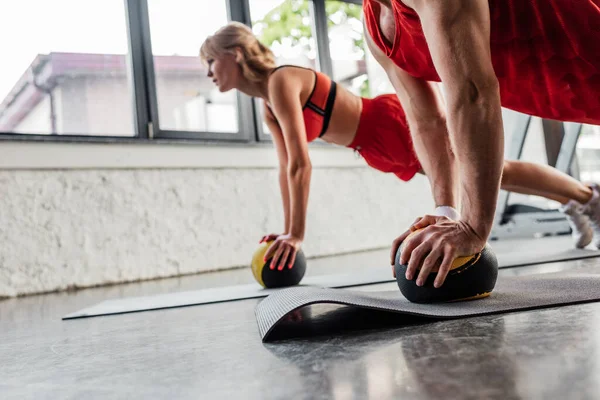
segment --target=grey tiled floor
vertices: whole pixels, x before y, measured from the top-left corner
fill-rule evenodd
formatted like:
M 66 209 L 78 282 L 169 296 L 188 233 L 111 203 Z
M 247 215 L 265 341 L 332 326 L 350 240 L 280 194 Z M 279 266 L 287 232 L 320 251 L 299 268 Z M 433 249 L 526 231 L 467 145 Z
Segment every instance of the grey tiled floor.
M 418 320 L 390 321 L 361 311 L 326 306 L 316 307 L 313 313 L 319 324 L 316 335 L 267 344 L 260 342 L 253 310 L 259 299 L 61 322 L 61 316 L 110 298 L 147 295 L 250 282 L 252 278 L 247 270 L 220 273 L 0 301 L 0 399 L 138 398 L 177 399 L 393 399 L 457 399 L 472 398 L 517 399 L 598 399 L 600 391 L 600 303 L 596 303 L 433 323 Z M 387 257 L 387 250 L 311 261 L 311 272 L 327 274 L 358 269 Z M 600 258 L 501 270 L 502 275 L 542 273 L 586 265 L 600 265 Z M 394 283 L 361 287 L 360 290 L 391 290 Z M 351 329 L 340 330 L 340 320 Z

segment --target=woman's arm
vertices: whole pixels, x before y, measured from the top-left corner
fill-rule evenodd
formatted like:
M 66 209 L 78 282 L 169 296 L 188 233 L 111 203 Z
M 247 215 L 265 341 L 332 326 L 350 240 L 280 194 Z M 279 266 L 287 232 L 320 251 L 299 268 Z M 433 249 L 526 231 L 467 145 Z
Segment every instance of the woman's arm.
M 302 88 L 302 82 L 297 79 L 292 79 L 280 70 L 272 75 L 269 87 L 269 95 L 273 111 L 281 129 L 287 155 L 287 175 L 290 199 L 290 228 L 288 233 L 302 240 L 305 232 L 305 222 L 312 167 L 310 160 L 300 97 L 300 92 Z
M 288 75 L 284 69 L 271 74 L 269 86 L 269 97 L 273 113 L 279 124 L 287 157 L 287 178 L 289 194 L 289 205 L 290 225 L 286 235 L 279 237 L 274 245 L 270 248 L 265 257 L 267 258 L 273 253 L 272 265 L 282 270 L 285 266 L 291 268 L 295 259 L 296 252 L 304 238 L 306 226 L 306 216 L 312 168 L 308 152 L 308 146 L 300 97 L 303 81 Z
M 278 172 L 280 189 L 284 214 L 284 226 L 283 233 L 288 233 L 290 229 L 290 199 L 287 175 L 288 158 L 283 136 L 281 129 L 278 123 L 267 106 L 264 104 L 264 111 L 265 121 L 271 133 L 277 154 L 279 163 L 279 170 Z

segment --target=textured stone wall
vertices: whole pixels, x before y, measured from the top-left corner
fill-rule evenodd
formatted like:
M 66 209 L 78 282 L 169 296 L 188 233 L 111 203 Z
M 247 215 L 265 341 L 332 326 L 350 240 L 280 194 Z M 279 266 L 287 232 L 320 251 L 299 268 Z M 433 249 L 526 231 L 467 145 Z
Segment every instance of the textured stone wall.
M 0 296 L 11 296 L 185 274 L 247 265 L 262 234 L 281 231 L 283 223 L 276 169 L 152 169 L 0 170 Z M 364 167 L 314 168 L 308 212 L 307 233 L 304 250 L 309 257 L 386 247 L 418 215 L 432 208 L 427 181 L 419 175 L 410 184 Z

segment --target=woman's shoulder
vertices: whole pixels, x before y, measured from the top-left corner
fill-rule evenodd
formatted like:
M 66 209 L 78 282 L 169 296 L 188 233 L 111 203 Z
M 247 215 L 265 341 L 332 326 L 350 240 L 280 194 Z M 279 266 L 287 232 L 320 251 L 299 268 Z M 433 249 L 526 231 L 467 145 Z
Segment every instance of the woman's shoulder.
M 280 72 L 284 71 L 287 73 L 300 73 L 304 72 L 317 73 L 314 69 L 298 65 L 290 64 L 284 64 L 276 67 L 271 71 L 270 75 L 272 75 L 276 73 L 276 72 Z
M 281 65 L 272 70 L 269 76 L 269 82 L 277 80 L 281 83 L 299 83 L 306 82 L 308 77 L 312 75 L 316 75 L 318 73 L 313 69 L 301 66 L 293 65 Z
M 269 75 L 268 87 L 270 94 L 287 95 L 294 95 L 297 91 L 301 91 L 305 86 L 310 85 L 310 79 L 307 79 L 308 74 L 315 74 L 316 72 L 311 69 L 299 66 L 291 65 L 282 65 L 275 68 Z

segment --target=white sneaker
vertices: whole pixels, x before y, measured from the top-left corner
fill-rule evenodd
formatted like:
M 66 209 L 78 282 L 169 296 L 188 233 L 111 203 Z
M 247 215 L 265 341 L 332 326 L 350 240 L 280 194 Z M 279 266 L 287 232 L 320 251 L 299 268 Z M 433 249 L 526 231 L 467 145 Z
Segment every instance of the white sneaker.
M 594 245 L 600 249 L 600 186 L 597 184 L 590 185 L 593 193 L 592 197 L 587 203 L 583 205 L 583 211 L 589 218 L 594 235 Z
M 572 236 L 574 244 L 577 248 L 584 248 L 591 243 L 594 236 L 594 231 L 590 224 L 590 220 L 579 203 L 572 200 L 560 207 L 560 211 L 564 213 L 568 222 L 572 229 Z M 598 209 L 598 225 L 597 237 L 600 238 L 600 206 Z

